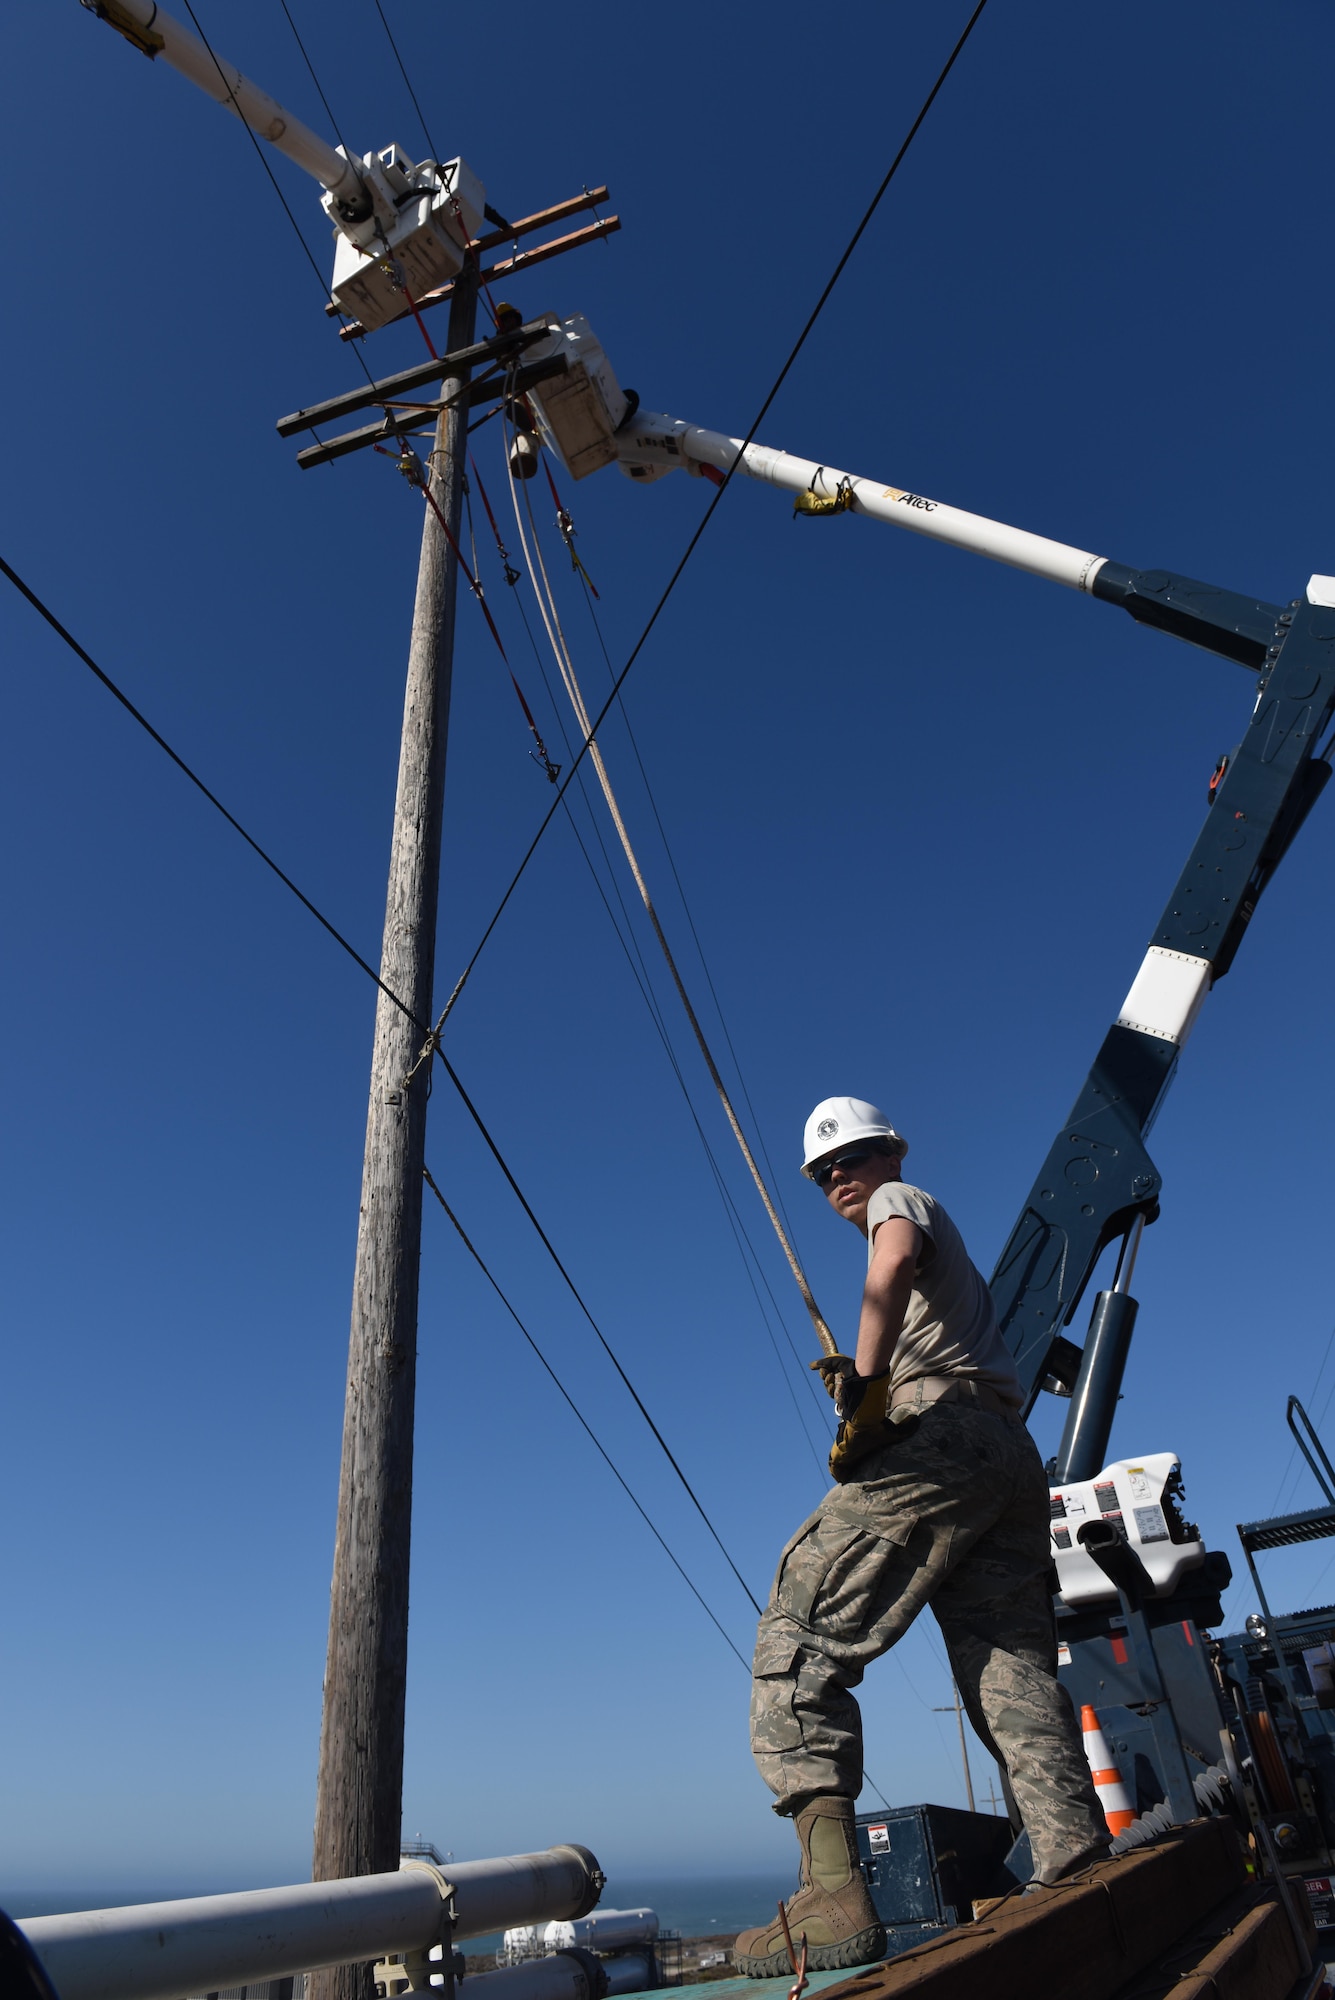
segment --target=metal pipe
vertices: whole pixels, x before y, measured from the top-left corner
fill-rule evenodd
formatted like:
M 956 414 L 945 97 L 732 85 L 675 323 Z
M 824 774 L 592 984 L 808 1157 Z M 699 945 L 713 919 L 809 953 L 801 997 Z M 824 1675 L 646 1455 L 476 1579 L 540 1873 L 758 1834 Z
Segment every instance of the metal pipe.
M 1090 592 L 1095 574 L 1108 559 L 938 502 L 921 495 L 754 443 L 743 448 L 741 440 L 662 416 L 639 412 L 617 433 L 618 457 L 625 463 L 665 466 L 685 460 L 727 471 L 734 466 L 747 476 L 797 494 L 810 493 L 882 521 L 1023 570 L 1083 592 Z
M 659 1920 L 656 1912 L 646 1905 L 625 1909 L 599 1908 L 585 1917 L 572 1921 L 550 1923 L 546 1928 L 544 1941 L 548 1949 L 554 1950 L 577 1945 L 601 1952 L 620 1951 L 651 1942 L 659 1935 Z
M 241 117 L 259 137 L 266 139 L 325 187 L 349 212 L 349 221 L 371 214 L 371 202 L 364 190 L 358 163 L 352 162 L 303 123 L 152 0 L 80 0 L 84 5 L 151 57 L 159 56 L 212 98 Z
M 1143 1211 L 1136 1215 L 1131 1226 L 1123 1240 L 1115 1272 L 1112 1290 L 1117 1293 L 1128 1294 L 1145 1225 L 1145 1217 Z
M 213 1991 L 322 1967 L 424 1950 L 443 1940 L 453 1906 L 453 1937 L 477 1936 L 524 1921 L 584 1915 L 596 1902 L 604 1878 L 593 1856 L 583 1847 L 560 1846 L 541 1853 L 456 1864 L 443 1871 L 413 1860 L 394 1873 L 24 1920 L 20 1927 L 38 1955 L 62 2000 L 173 2000 L 183 1994 Z
M 606 1973 L 598 1960 L 583 1948 L 574 1947 L 493 1972 L 468 1977 L 465 1988 L 473 2000 L 602 2000 L 608 1990 Z
M 1093 1478 L 1102 1471 L 1139 1304 L 1125 1290 L 1100 1291 L 1096 1299 L 1069 1410 L 1055 1462 L 1051 1485 L 1060 1486 Z

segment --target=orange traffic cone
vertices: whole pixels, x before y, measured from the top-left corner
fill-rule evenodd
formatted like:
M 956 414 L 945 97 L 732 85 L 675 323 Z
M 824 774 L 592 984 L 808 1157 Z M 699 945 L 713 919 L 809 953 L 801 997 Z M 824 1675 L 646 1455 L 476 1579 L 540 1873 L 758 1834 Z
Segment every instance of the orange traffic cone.
M 1112 1763 L 1112 1754 L 1094 1708 L 1086 1703 L 1080 1711 L 1085 1753 L 1090 1766 L 1095 1790 L 1103 1809 L 1110 1836 L 1115 1837 L 1134 1821 L 1135 1809 L 1119 1769 Z

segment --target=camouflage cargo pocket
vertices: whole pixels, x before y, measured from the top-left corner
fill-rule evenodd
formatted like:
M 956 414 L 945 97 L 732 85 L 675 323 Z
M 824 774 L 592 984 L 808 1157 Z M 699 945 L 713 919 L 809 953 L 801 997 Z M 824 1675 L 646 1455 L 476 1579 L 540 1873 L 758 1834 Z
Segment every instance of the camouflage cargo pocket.
M 797 1749 L 802 1743 L 802 1731 L 794 1713 L 793 1701 L 796 1688 L 796 1672 L 803 1652 L 790 1631 L 761 1624 L 754 1655 L 752 1705 L 753 1741 L 758 1750 L 785 1752 Z
M 809 1630 L 851 1640 L 869 1618 L 874 1616 L 884 1597 L 888 1572 L 900 1573 L 910 1565 L 904 1551 L 917 1521 L 909 1515 L 873 1531 L 834 1516 L 818 1516 L 785 1551 L 775 1583 L 775 1602 L 782 1612 Z

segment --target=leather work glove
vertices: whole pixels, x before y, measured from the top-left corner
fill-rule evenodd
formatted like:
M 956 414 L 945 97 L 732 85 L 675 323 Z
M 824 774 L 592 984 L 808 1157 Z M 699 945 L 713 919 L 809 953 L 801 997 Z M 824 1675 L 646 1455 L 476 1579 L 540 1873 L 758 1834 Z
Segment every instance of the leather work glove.
M 841 1419 L 836 1439 L 829 1456 L 830 1474 L 839 1484 L 854 1478 L 854 1466 L 891 1441 L 913 1413 L 906 1408 L 892 1413 L 888 1406 L 890 1375 L 888 1368 L 870 1379 L 857 1374 L 855 1364 L 847 1357 L 834 1355 L 812 1365 L 823 1376 Z
M 841 1419 L 849 1414 L 860 1399 L 865 1385 L 863 1379 L 857 1376 L 856 1364 L 852 1357 L 840 1354 L 824 1356 L 810 1364 L 812 1371 L 820 1374 L 824 1386 L 833 1401 Z

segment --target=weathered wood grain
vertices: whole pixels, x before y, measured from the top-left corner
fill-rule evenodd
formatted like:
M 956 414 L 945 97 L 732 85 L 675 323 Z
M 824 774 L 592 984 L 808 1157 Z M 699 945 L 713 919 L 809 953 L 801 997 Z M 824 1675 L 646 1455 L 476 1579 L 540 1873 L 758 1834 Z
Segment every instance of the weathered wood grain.
M 390 1870 L 398 1866 L 403 1768 L 419 1261 L 429 1062 L 404 1086 L 424 1040 L 423 1030 L 382 992 L 377 1004 L 354 1282 L 317 1799 L 313 1875 L 317 1881 Z M 426 508 L 408 670 L 380 975 L 420 1024 L 431 1022 L 444 784 L 457 586 L 457 560 L 431 510 Z M 466 446 L 467 400 L 441 414 L 431 469 L 436 502 L 458 540 Z M 371 2000 L 370 1967 L 344 1967 L 313 1975 L 311 2000 Z M 473 340 L 476 282 L 458 282 L 451 301 L 448 347 L 464 348 Z M 464 384 L 462 376 L 443 382 L 446 397 Z

